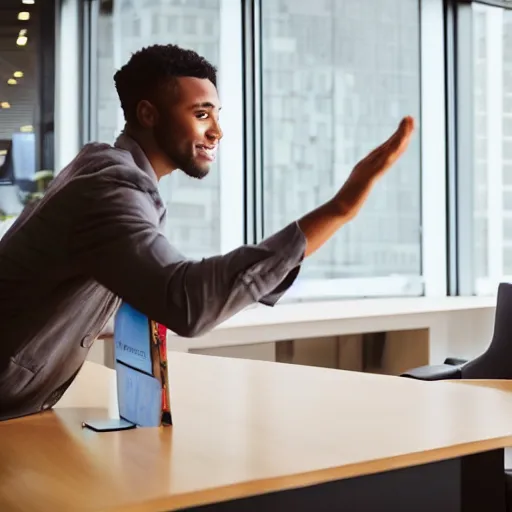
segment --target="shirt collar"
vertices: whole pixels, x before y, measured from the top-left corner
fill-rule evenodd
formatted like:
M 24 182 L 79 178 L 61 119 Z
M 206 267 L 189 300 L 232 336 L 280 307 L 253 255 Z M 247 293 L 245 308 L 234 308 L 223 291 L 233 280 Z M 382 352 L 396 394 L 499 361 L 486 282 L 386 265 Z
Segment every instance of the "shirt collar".
M 116 140 L 114 144 L 115 147 L 128 151 L 132 156 L 136 165 L 146 173 L 152 180 L 157 187 L 158 185 L 158 178 L 148 158 L 138 143 L 131 137 L 124 132 L 122 132 Z

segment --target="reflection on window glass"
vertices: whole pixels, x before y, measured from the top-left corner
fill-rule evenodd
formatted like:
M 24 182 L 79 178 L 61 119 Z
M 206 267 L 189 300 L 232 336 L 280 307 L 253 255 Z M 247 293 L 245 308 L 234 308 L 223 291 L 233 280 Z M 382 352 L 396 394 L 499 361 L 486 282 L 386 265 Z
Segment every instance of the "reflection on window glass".
M 97 89 L 98 107 L 97 140 L 113 143 L 125 124 L 113 81 L 113 74 L 139 49 L 154 44 L 175 44 L 197 51 L 215 65 L 219 66 L 219 42 L 220 4 L 219 0 L 188 1 L 184 2 L 173 0 L 111 0 L 102 2 L 98 27 L 98 78 Z M 220 188 L 218 164 L 214 164 L 208 176 L 199 183 L 178 171 L 160 181 L 160 192 L 167 206 L 166 236 L 183 252 L 194 259 L 216 254 L 220 251 L 219 202 Z M 201 27 L 210 26 L 210 31 L 205 32 Z
M 268 235 L 326 200 L 342 185 L 355 163 L 393 132 L 402 116 L 413 115 L 419 123 L 420 89 L 419 2 L 395 0 L 342 0 L 330 1 L 290 0 L 262 0 L 264 195 L 264 230 Z M 357 218 L 343 229 L 304 265 L 302 276 L 310 278 L 334 278 L 387 276 L 395 274 L 418 276 L 421 272 L 420 200 L 420 148 L 418 131 L 407 153 L 378 186 Z
M 3 232 L 1 224 L 4 218 L 18 215 L 26 205 L 38 198 L 38 181 L 45 166 L 53 165 L 53 147 L 44 153 L 49 139 L 42 139 L 41 127 L 43 122 L 39 99 L 41 93 L 39 77 L 41 72 L 45 71 L 46 81 L 52 82 L 53 77 L 51 69 L 42 70 L 41 57 L 41 24 L 40 7 L 37 3 L 24 5 L 13 0 L 1 0 L 0 5 L 0 189 L 0 232 Z M 49 180 L 45 178 L 42 182 L 45 186 Z

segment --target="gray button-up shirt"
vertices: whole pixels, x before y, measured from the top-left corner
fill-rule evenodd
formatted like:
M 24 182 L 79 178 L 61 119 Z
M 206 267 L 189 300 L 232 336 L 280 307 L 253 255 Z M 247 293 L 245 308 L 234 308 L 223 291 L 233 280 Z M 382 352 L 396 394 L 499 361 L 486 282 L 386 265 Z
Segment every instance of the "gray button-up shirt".
M 91 345 L 123 300 L 179 335 L 188 337 L 201 335 L 247 306 L 257 302 L 272 306 L 295 280 L 304 255 L 306 240 L 297 223 L 292 223 L 276 234 L 256 245 L 243 246 L 225 255 L 194 261 L 185 258 L 160 232 L 166 211 L 158 192 L 156 176 L 144 153 L 134 140 L 122 134 L 114 146 L 97 143 L 87 144 L 77 156 L 56 178 L 42 200 L 32 207 L 27 207 L 0 241 L 0 419 L 35 413 L 55 404 L 81 368 Z

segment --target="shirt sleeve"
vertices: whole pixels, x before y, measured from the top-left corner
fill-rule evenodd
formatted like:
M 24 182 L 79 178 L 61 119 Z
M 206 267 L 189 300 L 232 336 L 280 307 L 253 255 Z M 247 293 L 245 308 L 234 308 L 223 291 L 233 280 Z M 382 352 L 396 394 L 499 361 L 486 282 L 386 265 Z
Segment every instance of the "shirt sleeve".
M 158 213 L 149 194 L 137 188 L 117 185 L 101 185 L 96 187 L 88 202 L 80 209 L 83 213 L 77 218 L 71 239 L 73 256 L 80 269 L 135 308 L 153 320 L 161 323 L 180 336 L 192 337 L 201 335 L 256 301 L 272 307 L 287 290 L 298 276 L 306 246 L 305 238 L 296 221 L 257 245 L 244 245 L 226 254 L 195 261 L 187 259 L 173 247 L 159 229 Z

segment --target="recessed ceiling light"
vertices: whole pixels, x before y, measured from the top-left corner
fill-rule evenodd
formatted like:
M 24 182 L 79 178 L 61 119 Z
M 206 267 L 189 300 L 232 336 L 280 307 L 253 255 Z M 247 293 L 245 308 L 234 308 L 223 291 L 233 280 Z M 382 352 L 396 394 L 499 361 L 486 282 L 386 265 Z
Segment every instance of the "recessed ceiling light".
M 8 79 L 7 83 L 9 84 L 7 85 L 15 85 L 17 84 L 17 80 L 13 78 L 9 78 L 11 79 Z
M 33 132 L 33 126 L 31 125 L 25 125 L 20 127 L 20 131 L 26 133 Z
M 11 107 L 9 103 L 9 102 L 4 101 L 6 102 L 1 102 L 0 104 L 0 108 L 5 109 L 9 109 Z
M 13 74 L 14 77 L 17 78 L 23 78 L 24 74 L 22 71 L 15 71 Z
M 27 36 L 23 34 L 22 36 L 21 32 L 22 32 L 20 29 L 20 34 L 16 40 L 16 44 L 19 46 L 24 46 L 27 44 L 28 38 Z
M 22 11 L 18 13 L 18 20 L 23 21 L 28 21 L 30 18 L 30 13 L 26 11 Z
M 22 0 L 22 3 L 28 5 L 33 5 L 35 2 L 35 0 Z

